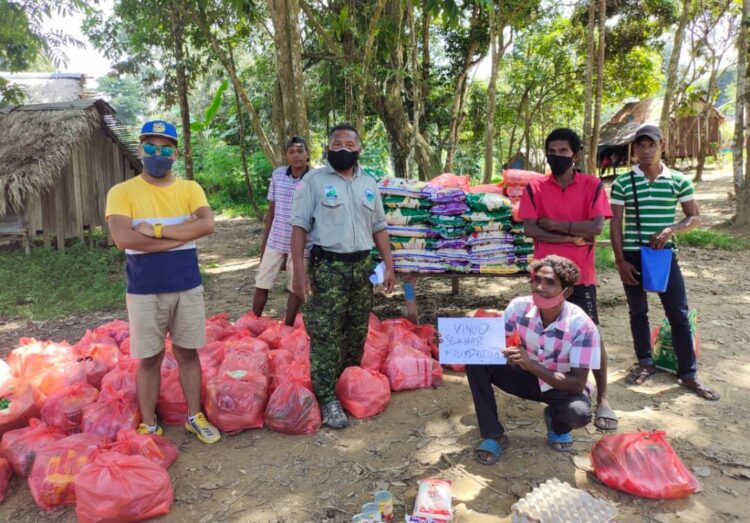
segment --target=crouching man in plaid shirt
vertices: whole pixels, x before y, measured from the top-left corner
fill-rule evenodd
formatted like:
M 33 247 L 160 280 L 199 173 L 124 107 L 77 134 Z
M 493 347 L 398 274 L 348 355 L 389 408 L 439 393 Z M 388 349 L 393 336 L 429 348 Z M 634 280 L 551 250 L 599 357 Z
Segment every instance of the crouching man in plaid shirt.
M 517 345 L 505 348 L 508 365 L 466 365 L 466 371 L 473 398 L 482 441 L 475 451 L 476 461 L 489 465 L 497 462 L 508 439 L 498 416 L 493 386 L 518 397 L 548 404 L 544 411 L 548 444 L 553 450 L 561 452 L 570 451 L 573 443 L 572 429 L 583 427 L 591 421 L 591 402 L 587 382 L 588 372 L 600 367 L 600 338 L 596 325 L 581 308 L 567 301 L 579 277 L 579 270 L 574 263 L 560 256 L 550 255 L 529 265 L 532 296 L 514 298 L 504 312 L 506 336 L 518 340 Z

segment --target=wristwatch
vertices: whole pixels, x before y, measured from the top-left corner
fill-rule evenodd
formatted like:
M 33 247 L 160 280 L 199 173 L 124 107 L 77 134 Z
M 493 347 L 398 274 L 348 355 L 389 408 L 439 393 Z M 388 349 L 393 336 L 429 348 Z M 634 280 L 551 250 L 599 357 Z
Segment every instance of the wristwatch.
M 153 225 L 154 238 L 158 239 L 162 239 L 162 234 L 163 224 L 159 223 L 157 223 Z

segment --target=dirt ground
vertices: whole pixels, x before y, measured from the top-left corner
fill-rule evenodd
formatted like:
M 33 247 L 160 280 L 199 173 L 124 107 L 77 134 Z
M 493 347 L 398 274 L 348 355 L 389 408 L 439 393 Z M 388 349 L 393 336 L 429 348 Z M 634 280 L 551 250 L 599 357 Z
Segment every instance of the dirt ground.
M 620 432 L 662 429 L 687 466 L 699 472 L 702 490 L 683 501 L 656 501 L 637 498 L 608 489 L 591 475 L 587 455 L 592 445 L 601 435 L 593 427 L 575 432 L 575 455 L 567 456 L 547 450 L 541 405 L 497 393 L 498 403 L 512 442 L 499 463 L 491 467 L 479 465 L 471 455 L 479 436 L 467 382 L 463 374 L 446 372 L 444 385 L 438 389 L 395 393 L 387 410 L 376 418 L 354 422 L 345 431 L 322 430 L 312 436 L 289 436 L 262 429 L 225 437 L 221 442 L 208 448 L 174 427 L 166 431 L 182 452 L 170 470 L 175 490 L 175 502 L 164 522 L 348 522 L 375 490 L 386 488 L 395 493 L 397 516 L 411 511 L 419 478 L 436 477 L 452 480 L 456 522 L 505 522 L 513 503 L 542 481 L 554 476 L 617 504 L 619 521 L 697 522 L 750 520 L 750 356 L 745 350 L 750 340 L 750 250 L 737 253 L 683 248 L 679 257 L 687 280 L 691 306 L 700 312 L 700 376 L 724 395 L 719 403 L 709 403 L 681 389 L 673 376 L 662 372 L 642 386 L 626 387 L 622 378 L 634 359 L 623 291 L 615 271 L 600 274 L 599 304 L 602 331 L 609 358 L 610 401 L 620 417 Z M 248 309 L 252 296 L 260 226 L 248 220 L 218 220 L 215 235 L 200 242 L 202 260 L 211 276 L 206 286 L 208 313 L 228 311 L 233 319 Z M 448 280 L 421 279 L 417 292 L 422 321 L 433 322 L 437 316 L 462 315 L 478 307 L 502 309 L 514 296 L 528 292 L 524 279 L 482 278 L 463 281 L 459 296 L 451 296 Z M 89 327 L 127 314 L 123 311 L 50 322 L 9 322 L 0 327 L 0 354 L 10 350 L 20 335 L 75 340 Z M 73 508 L 47 513 L 36 507 L 24 482 L 15 478 L 0 509 L 0 521 L 75 521 Z M 732 214 L 727 194 L 731 187 L 730 172 L 709 172 L 698 188 L 699 202 L 708 225 L 720 224 Z M 397 290 L 391 297 L 379 297 L 375 311 L 381 318 L 403 315 L 403 294 Z M 267 313 L 282 315 L 286 297 L 281 287 L 272 293 Z M 652 324 L 664 317 L 657 299 L 653 300 Z

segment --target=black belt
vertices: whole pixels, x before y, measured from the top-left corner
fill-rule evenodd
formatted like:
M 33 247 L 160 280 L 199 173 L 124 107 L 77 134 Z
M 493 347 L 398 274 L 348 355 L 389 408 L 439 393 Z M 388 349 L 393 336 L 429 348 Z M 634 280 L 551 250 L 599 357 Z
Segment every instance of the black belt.
M 313 262 L 320 259 L 334 261 L 339 261 L 349 263 L 353 263 L 365 260 L 369 257 L 371 251 L 360 251 L 349 253 L 339 253 L 326 250 L 317 245 L 314 245 L 311 250 L 310 254 L 312 263 Z

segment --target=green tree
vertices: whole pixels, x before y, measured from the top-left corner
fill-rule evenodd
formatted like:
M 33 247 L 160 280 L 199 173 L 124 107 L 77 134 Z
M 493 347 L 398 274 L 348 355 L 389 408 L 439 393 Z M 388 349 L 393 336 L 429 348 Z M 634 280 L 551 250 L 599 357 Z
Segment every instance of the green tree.
M 49 31 L 44 28 L 44 21 L 50 18 L 53 12 L 64 17 L 80 12 L 86 12 L 90 10 L 88 3 L 82 0 L 27 0 L 23 1 L 13 0 L 0 0 L 0 69 L 16 72 L 28 69 L 41 57 L 48 59 L 56 67 L 67 63 L 68 58 L 61 48 L 71 45 L 83 48 L 83 43 L 61 31 Z M 7 80 L 0 78 L 0 106 L 23 103 L 23 90 L 9 84 Z
M 118 120 L 124 124 L 129 125 L 136 125 L 143 121 L 149 110 L 149 100 L 141 80 L 136 76 L 128 74 L 117 76 L 105 76 L 98 79 L 98 90 L 104 94 L 109 98 L 110 103 L 116 111 Z

